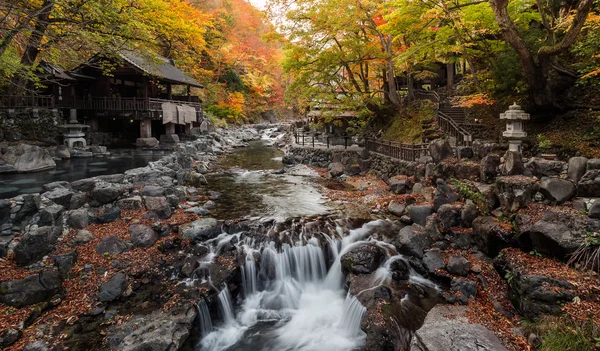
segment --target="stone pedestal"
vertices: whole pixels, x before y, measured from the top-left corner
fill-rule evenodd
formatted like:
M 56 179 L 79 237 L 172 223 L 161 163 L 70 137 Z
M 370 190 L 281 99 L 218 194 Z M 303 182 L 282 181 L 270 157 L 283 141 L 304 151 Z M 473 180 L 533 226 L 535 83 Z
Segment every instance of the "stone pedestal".
M 153 137 L 152 136 L 152 132 L 151 121 L 149 120 L 141 120 L 140 123 L 140 138 L 144 139 Z

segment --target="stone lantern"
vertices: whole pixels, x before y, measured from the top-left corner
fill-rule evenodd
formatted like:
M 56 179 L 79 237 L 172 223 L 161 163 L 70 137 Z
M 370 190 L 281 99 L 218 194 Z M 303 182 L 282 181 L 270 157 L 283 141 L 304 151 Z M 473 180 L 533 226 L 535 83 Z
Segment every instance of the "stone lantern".
M 527 135 L 523 127 L 523 121 L 530 119 L 530 115 L 522 110 L 520 106 L 515 103 L 505 112 L 500 114 L 500 119 L 506 119 L 506 130 L 501 134 L 509 140 L 509 151 L 512 151 L 521 153 L 522 149 L 522 141 Z

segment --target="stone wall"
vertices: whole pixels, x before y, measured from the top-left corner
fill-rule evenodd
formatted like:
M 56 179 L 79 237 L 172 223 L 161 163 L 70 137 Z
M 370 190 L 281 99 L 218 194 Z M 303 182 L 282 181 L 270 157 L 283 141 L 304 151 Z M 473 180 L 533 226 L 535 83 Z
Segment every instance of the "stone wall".
M 61 111 L 54 109 L 35 109 L 29 108 L 27 109 L 14 109 L 0 110 L 0 141 L 39 140 L 56 140 L 61 135 L 62 131 L 58 126 L 64 123 Z

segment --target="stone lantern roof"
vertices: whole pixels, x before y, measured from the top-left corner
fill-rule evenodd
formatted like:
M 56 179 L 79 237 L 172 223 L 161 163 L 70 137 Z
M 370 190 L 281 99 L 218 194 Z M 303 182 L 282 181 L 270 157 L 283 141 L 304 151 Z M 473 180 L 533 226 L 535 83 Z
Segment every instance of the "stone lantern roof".
M 528 120 L 530 119 L 530 115 L 522 110 L 520 105 L 517 105 L 516 102 L 512 104 L 514 105 L 509 106 L 509 109 L 505 112 L 500 114 L 500 119 L 519 120 Z

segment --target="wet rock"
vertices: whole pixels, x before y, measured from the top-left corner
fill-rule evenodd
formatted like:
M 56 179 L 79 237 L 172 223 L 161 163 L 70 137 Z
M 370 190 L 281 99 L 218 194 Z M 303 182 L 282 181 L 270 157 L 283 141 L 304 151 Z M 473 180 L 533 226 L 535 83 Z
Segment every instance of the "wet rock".
M 466 315 L 467 308 L 458 306 L 436 305 L 428 314 L 423 325 L 415 334 L 411 342 L 410 351 L 448 351 L 452 350 L 469 351 L 508 351 L 494 333 L 483 326 L 478 324 L 470 324 Z
M 399 233 L 394 243 L 397 248 L 399 253 L 422 258 L 424 253 L 424 249 L 432 244 L 432 241 L 425 231 L 423 227 L 415 224 L 411 226 L 404 227 Z
M 87 230 L 79 230 L 73 240 L 75 244 L 82 244 L 86 243 L 90 241 L 94 238 L 91 232 Z
M 430 274 L 436 274 L 436 270 L 445 268 L 445 264 L 443 259 L 439 250 L 433 249 L 426 252 L 423 256 L 423 264 L 426 270 Z
M 539 184 L 535 179 L 522 176 L 505 176 L 496 178 L 496 185 L 495 192 L 500 202 L 504 214 L 509 215 L 516 212 L 520 209 L 526 207 L 534 201 L 534 196 L 539 190 Z
M 72 189 L 72 187 L 70 183 L 66 181 L 57 181 L 53 182 L 47 183 L 42 186 L 42 191 L 43 193 L 58 189 L 68 189 L 68 190 Z
M 206 179 L 201 173 L 191 172 L 185 176 L 185 183 L 192 186 L 196 187 L 200 187 L 207 184 L 207 180 Z
M 72 228 L 75 229 L 83 229 L 87 227 L 88 225 L 88 215 L 87 210 L 83 209 L 78 209 L 80 210 L 75 210 L 70 213 L 67 220 L 67 225 Z
M 22 238 L 14 248 L 14 261 L 19 265 L 25 266 L 40 260 L 46 255 L 54 250 L 54 246 L 61 231 L 54 229 L 56 228 L 45 226 L 47 227 L 40 227 L 30 230 L 24 234 Z
M 452 227 L 457 227 L 461 225 L 461 220 L 460 207 L 448 204 L 445 204 L 439 207 L 437 214 L 444 228 L 448 229 Z
M 56 164 L 49 152 L 45 149 L 38 146 L 23 144 L 19 144 L 19 145 L 7 147 L 0 157 L 0 159 L 13 167 L 16 171 L 25 173 L 30 172 L 37 172 L 49 169 L 55 168 Z
M 447 139 L 438 139 L 431 142 L 429 146 L 429 153 L 432 158 L 434 163 L 438 163 L 443 160 L 453 157 L 454 153 Z
M 344 167 L 343 163 L 339 162 L 334 162 L 329 164 L 328 169 L 328 173 L 331 178 L 336 178 L 344 174 Z
M 78 254 L 76 250 L 74 250 L 66 254 L 56 255 L 51 257 L 54 263 L 62 277 L 66 278 L 68 274 L 71 269 L 75 264 L 77 260 Z
M 91 192 L 91 196 L 97 203 L 101 205 L 111 203 L 117 199 L 121 195 L 123 191 L 121 188 L 114 186 L 105 186 L 101 187 L 94 188 Z
M 71 185 L 74 190 L 76 190 L 84 192 L 89 192 L 93 190 L 96 184 L 97 180 L 96 178 L 84 178 L 86 179 L 81 179 L 71 182 Z
M 466 201 L 465 205 L 461 211 L 461 221 L 463 226 L 469 229 L 472 225 L 474 220 L 478 217 L 480 213 L 478 208 L 473 201 L 469 199 L 469 200 Z
M 572 199 L 576 194 L 576 187 L 574 183 L 569 180 L 554 178 L 545 177 L 541 179 L 539 191 L 548 199 L 554 204 L 561 204 Z
M 481 173 L 480 177 L 481 181 L 489 183 L 493 181 L 498 174 L 498 169 L 501 163 L 500 156 L 492 154 L 484 157 L 481 161 Z
M 198 241 L 202 241 L 216 237 L 220 232 L 220 227 L 216 219 L 212 218 L 202 218 L 197 220 L 190 223 L 185 224 L 180 227 L 179 231 L 183 239 Z
M 136 195 L 128 198 L 121 199 L 117 202 L 118 206 L 119 207 L 124 210 L 139 210 L 143 208 L 143 204 L 141 196 Z
M 181 274 L 185 276 L 186 277 L 191 278 L 196 269 L 200 266 L 199 261 L 200 257 L 196 256 L 187 256 L 183 261 L 183 263 L 181 269 Z
M 590 208 L 588 215 L 591 218 L 596 219 L 600 219 L 600 199 L 596 199 Z
M 112 301 L 122 296 L 125 291 L 127 287 L 127 279 L 125 274 L 119 272 L 110 279 L 105 283 L 100 286 L 98 300 L 101 302 L 105 302 Z
M 388 211 L 392 214 L 396 216 L 401 217 L 404 213 L 406 208 L 406 204 L 401 204 L 393 200 L 389 203 L 388 207 Z
M 188 304 L 183 306 L 175 308 L 169 312 L 157 311 L 153 312 L 149 315 L 134 316 L 122 325 L 112 327 L 108 330 L 107 343 L 110 350 L 129 351 L 140 351 L 179 350 L 190 333 L 197 313 L 195 306 Z
M 49 349 L 45 344 L 45 343 L 41 341 L 36 341 L 38 342 L 31 343 L 24 347 L 22 351 L 49 351 Z
M 113 206 L 105 212 L 101 214 L 96 216 L 91 213 L 88 213 L 88 220 L 90 223 L 103 224 L 110 223 L 120 218 L 121 214 L 121 209 L 117 206 Z
M 408 207 L 408 214 L 412 222 L 424 226 L 426 223 L 427 217 L 433 213 L 433 207 L 430 205 L 412 205 Z
M 567 177 L 575 183 L 579 182 L 585 173 L 587 167 L 588 159 L 584 157 L 571 157 L 568 162 L 568 166 Z
M 342 272 L 346 275 L 350 273 L 357 274 L 368 274 L 374 272 L 381 264 L 385 258 L 385 255 L 380 248 L 375 245 L 369 244 L 363 244 L 345 253 L 340 259 L 342 267 Z
M 395 281 L 405 281 L 409 280 L 410 276 L 410 271 L 411 269 L 408 263 L 401 259 L 397 259 L 391 263 L 390 266 L 390 270 L 392 274 L 392 279 Z
M 473 230 L 473 238 L 480 251 L 491 257 L 495 257 L 503 248 L 510 246 L 514 235 L 512 232 L 505 230 L 495 218 L 490 216 L 483 216 L 475 219 L 472 224 Z
M 467 259 L 461 256 L 457 255 L 453 255 L 448 258 L 447 271 L 454 275 L 466 276 L 468 274 L 471 264 Z
M 159 140 L 153 137 L 149 137 L 151 138 L 137 138 L 136 141 L 136 146 L 138 147 L 142 147 L 153 148 L 158 146 L 159 144 Z
M 144 197 L 144 202 L 146 207 L 148 211 L 154 212 L 160 219 L 167 219 L 171 217 L 172 213 L 171 207 L 165 197 L 153 197 L 147 196 L 149 197 Z
M 112 236 L 107 238 L 102 239 L 102 241 L 96 245 L 96 253 L 103 255 L 107 253 L 111 255 L 115 255 L 128 250 L 129 248 L 127 244 L 116 236 Z
M 588 170 L 583 176 L 579 182 L 577 188 L 577 195 L 581 197 L 600 197 L 600 169 L 594 169 L 592 170 Z M 589 168 L 589 161 L 588 166 Z
M 541 158 L 533 157 L 526 163 L 525 168 L 524 174 L 528 176 L 534 176 L 539 178 L 544 177 L 555 177 L 560 175 L 563 171 L 567 167 L 565 162 L 553 160 L 548 160 Z
M 0 302 L 10 306 L 18 307 L 18 308 L 49 300 L 56 295 L 62 293 L 62 280 L 59 273 L 55 271 L 43 271 L 43 272 L 21 279 L 5 281 L 0 283 Z
M 158 239 L 158 236 L 154 230 L 148 226 L 141 224 L 133 224 L 129 226 L 129 230 L 131 241 L 134 246 L 143 247 L 149 247 L 155 244 Z

